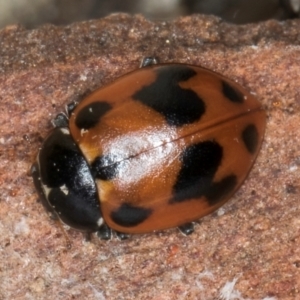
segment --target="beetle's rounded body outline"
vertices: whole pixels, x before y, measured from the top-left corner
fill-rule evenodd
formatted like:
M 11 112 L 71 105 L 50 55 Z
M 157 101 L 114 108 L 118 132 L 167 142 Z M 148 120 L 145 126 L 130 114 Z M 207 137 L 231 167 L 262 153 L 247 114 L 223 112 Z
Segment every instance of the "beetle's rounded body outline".
M 192 222 L 212 212 L 225 203 L 240 186 L 249 172 L 259 151 L 264 133 L 266 115 L 259 102 L 249 93 L 236 83 L 221 75 L 204 68 L 185 64 L 151 64 L 152 60 L 148 59 L 142 68 L 122 76 L 112 83 L 96 90 L 75 106 L 70 104 L 67 118 L 60 114 L 54 121 L 55 128 L 45 140 L 32 169 L 33 178 L 43 204 L 50 211 L 57 214 L 62 221 L 74 228 L 85 231 L 97 231 L 100 237 L 105 238 L 109 237 L 110 228 L 118 232 L 126 233 L 142 233 L 179 226 L 183 233 L 189 234 L 193 231 Z

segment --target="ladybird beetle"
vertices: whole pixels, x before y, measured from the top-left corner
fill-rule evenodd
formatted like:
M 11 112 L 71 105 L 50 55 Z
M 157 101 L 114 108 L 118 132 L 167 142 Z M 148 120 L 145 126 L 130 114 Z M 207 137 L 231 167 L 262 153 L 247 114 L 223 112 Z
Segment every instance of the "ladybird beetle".
M 89 232 L 96 232 L 101 239 L 109 239 L 113 229 L 121 239 L 132 233 L 143 233 L 177 226 L 185 234 L 193 233 L 193 222 L 219 208 L 240 186 L 248 174 L 261 146 L 265 128 L 266 116 L 261 104 L 249 93 L 236 83 L 219 74 L 202 67 L 183 64 L 158 64 L 154 58 L 148 58 L 143 61 L 141 68 L 123 76 L 112 83 L 97 90 L 78 103 L 72 103 L 67 106 L 67 115 L 62 113 L 53 120 L 54 128 L 44 141 L 31 170 L 35 186 L 45 208 L 58 217 L 62 222 L 76 229 Z

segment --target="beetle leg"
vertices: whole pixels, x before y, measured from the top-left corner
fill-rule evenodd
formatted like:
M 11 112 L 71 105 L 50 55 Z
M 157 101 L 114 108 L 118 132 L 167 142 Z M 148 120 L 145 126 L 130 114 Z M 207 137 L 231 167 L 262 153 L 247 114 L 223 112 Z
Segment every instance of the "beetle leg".
M 65 108 L 66 112 L 68 116 L 69 117 L 70 117 L 72 113 L 78 104 L 78 101 L 73 101 L 69 103 L 68 103 Z
M 57 114 L 55 118 L 51 120 L 51 122 L 54 128 L 68 128 L 69 120 L 65 113 L 60 113 L 58 114 Z
M 117 231 L 115 231 L 116 235 L 119 240 L 125 240 L 129 238 L 130 236 L 130 235 L 126 233 L 122 233 Z
M 110 240 L 111 238 L 111 231 L 110 227 L 106 224 L 103 224 L 97 231 L 97 233 L 96 233 L 99 238 L 103 240 Z
M 141 63 L 140 68 L 146 67 L 147 66 L 158 64 L 158 61 L 157 57 L 144 57 Z
M 179 231 L 184 235 L 189 235 L 194 232 L 194 223 L 190 222 L 192 223 L 187 223 L 180 226 L 178 226 Z

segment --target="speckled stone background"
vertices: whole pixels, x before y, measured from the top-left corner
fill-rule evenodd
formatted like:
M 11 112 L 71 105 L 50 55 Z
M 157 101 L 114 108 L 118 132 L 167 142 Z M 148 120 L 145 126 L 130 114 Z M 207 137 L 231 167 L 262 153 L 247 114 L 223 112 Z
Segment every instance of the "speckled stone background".
M 197 15 L 180 18 L 171 22 L 150 22 L 142 17 L 117 14 L 103 19 L 59 27 L 46 25 L 32 31 L 13 25 L 0 31 L 0 217 L 0 299 L 206 299 L 246 299 L 251 300 L 300 299 L 300 204 L 300 29 L 300 21 L 277 22 L 273 21 L 252 25 L 237 26 L 228 24 L 217 18 Z M 193 235 L 188 237 L 181 236 L 176 229 L 136 236 L 122 242 L 114 239 L 106 243 L 94 237 L 87 243 L 81 233 L 65 228 L 71 247 L 68 243 L 60 226 L 49 218 L 40 204 L 28 172 L 43 138 L 51 128 L 50 119 L 63 109 L 64 105 L 123 74 L 138 67 L 143 56 L 157 55 L 162 62 L 179 62 L 205 66 L 223 74 L 245 86 L 263 103 L 268 115 L 265 140 L 256 163 L 244 185 L 228 203 L 216 212 L 200 220 Z

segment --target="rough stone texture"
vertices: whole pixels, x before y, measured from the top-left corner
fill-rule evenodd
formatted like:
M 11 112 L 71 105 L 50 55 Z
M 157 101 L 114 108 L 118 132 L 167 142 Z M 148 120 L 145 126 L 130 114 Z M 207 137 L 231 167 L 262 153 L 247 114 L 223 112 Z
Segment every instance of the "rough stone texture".
M 0 31 L 0 207 L 0 299 L 233 299 L 300 299 L 300 208 L 299 204 L 300 188 L 300 46 L 299 21 L 282 22 L 270 21 L 254 25 L 238 26 L 227 24 L 214 17 L 194 16 L 181 18 L 169 23 L 147 21 L 143 17 L 118 14 L 99 20 L 58 27 L 47 25 L 31 31 L 15 26 L 8 27 Z M 243 186 L 229 202 L 215 213 L 202 219 L 192 236 L 184 237 L 174 229 L 162 232 L 135 236 L 123 242 L 114 239 L 106 243 L 93 237 L 91 242 L 86 242 L 81 233 L 67 229 L 67 235 L 72 244 L 69 250 L 61 226 L 48 218 L 37 198 L 28 170 L 44 137 L 51 127 L 49 121 L 65 104 L 129 71 L 138 68 L 142 56 L 157 55 L 162 62 L 179 62 L 205 66 L 221 73 L 237 81 L 253 92 L 266 108 L 268 116 L 266 135 L 262 150 L 250 175 Z

